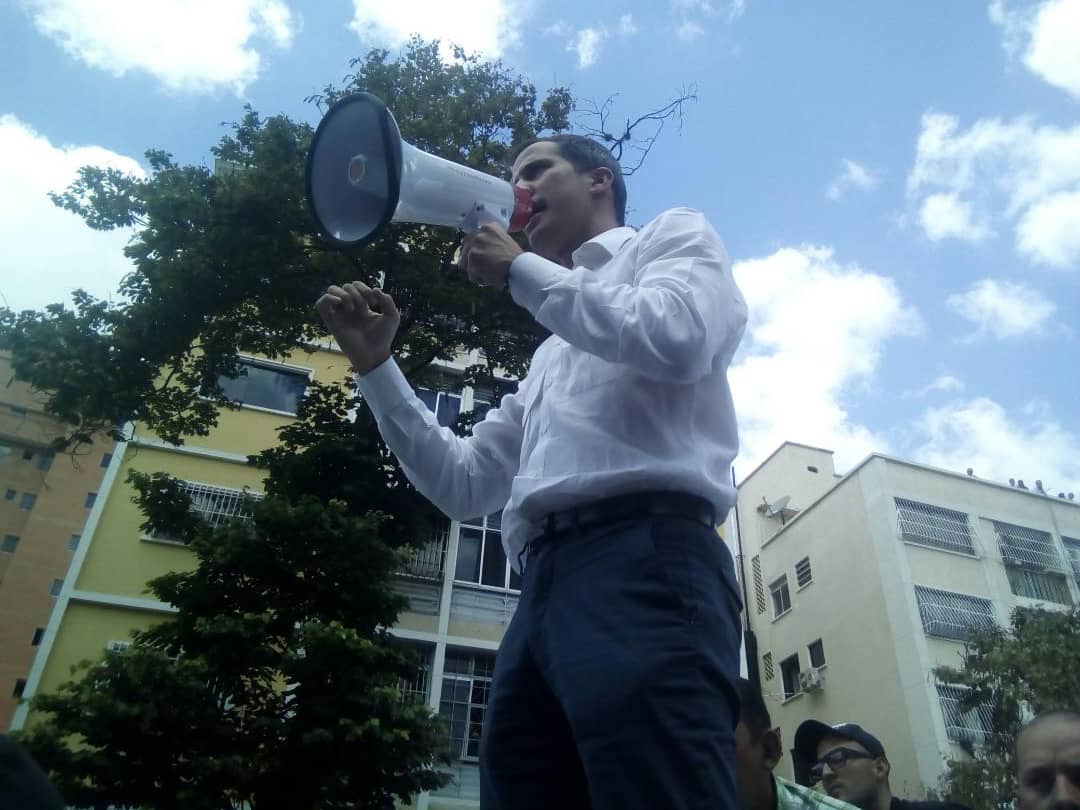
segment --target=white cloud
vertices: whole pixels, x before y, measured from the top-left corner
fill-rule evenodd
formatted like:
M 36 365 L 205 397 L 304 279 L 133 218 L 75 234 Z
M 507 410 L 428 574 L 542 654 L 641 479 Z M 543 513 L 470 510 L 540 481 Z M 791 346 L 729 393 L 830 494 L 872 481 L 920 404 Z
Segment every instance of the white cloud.
M 978 477 L 1003 482 L 1011 478 L 1022 478 L 1031 490 L 1036 480 L 1042 480 L 1049 493 L 1080 491 L 1080 435 L 1064 427 L 1050 416 L 1044 406 L 1037 402 L 1026 407 L 1020 419 L 1011 417 L 1001 405 L 989 398 L 979 397 L 927 410 L 915 425 L 917 442 L 912 455 L 916 460 L 946 469 L 961 470 L 972 467 Z
M 993 0 L 988 8 L 991 20 L 1002 28 L 1006 47 L 1012 56 L 1019 56 L 1027 68 L 1048 83 L 1080 99 L 1080 33 L 1080 0 L 1046 0 L 1034 6 L 1012 8 L 1002 0 Z
M 354 16 L 349 27 L 359 35 L 392 45 L 400 45 L 416 33 L 424 39 L 441 41 L 445 52 L 449 53 L 452 45 L 459 45 L 467 52 L 477 52 L 489 57 L 498 57 L 520 42 L 520 25 L 525 13 L 514 0 L 472 0 L 466 3 L 449 3 L 442 0 L 353 0 Z
M 1 302 L 16 310 L 41 308 L 50 303 L 69 302 L 71 290 L 81 287 L 101 299 L 114 295 L 122 277 L 134 268 L 122 252 L 131 235 L 130 231 L 99 232 L 88 228 L 78 216 L 56 207 L 46 195 L 51 191 L 63 191 L 76 177 L 77 170 L 85 164 L 107 166 L 142 177 L 145 173 L 134 159 L 97 146 L 57 146 L 12 115 L 0 116 L 0 289 Z
M 298 19 L 282 0 L 62 0 L 22 0 L 39 31 L 57 42 L 73 58 L 118 77 L 133 71 L 146 71 L 172 90 L 188 92 L 207 92 L 227 88 L 239 94 L 257 77 L 263 66 L 263 56 L 252 42 L 258 39 L 283 49 L 290 46 L 298 27 Z
M 1080 268 L 1080 243 L 1074 227 L 1080 190 L 1080 124 L 1069 129 L 1048 125 L 1040 126 L 1025 116 L 1009 121 L 994 118 L 980 119 L 963 131 L 956 116 L 930 111 L 923 116 L 914 163 L 907 180 L 909 198 L 920 211 L 919 221 L 930 239 L 959 238 L 976 241 L 992 234 L 998 225 L 1015 228 L 1016 245 L 1020 254 L 1033 262 L 1060 268 Z
M 975 222 L 971 204 L 961 199 L 956 194 L 934 193 L 925 198 L 919 214 L 920 222 L 930 240 L 937 241 L 951 237 L 973 242 L 981 241 L 992 233 L 984 222 Z
M 844 406 L 873 382 L 886 343 L 895 337 L 916 334 L 921 327 L 919 316 L 903 301 L 892 280 L 837 261 L 827 247 L 783 248 L 767 257 L 738 262 L 734 273 L 748 303 L 750 315 L 746 338 L 730 374 L 740 425 L 740 468 L 749 470 L 787 439 L 835 449 L 840 465 L 850 465 L 873 450 L 886 450 L 887 439 L 854 420 Z
M 977 281 L 967 292 L 951 295 L 946 302 L 947 306 L 977 327 L 971 339 L 986 335 L 1005 339 L 1041 333 L 1056 312 L 1056 305 L 1039 291 L 1020 284 L 989 279 Z
M 826 195 L 829 199 L 838 200 L 844 196 L 849 190 L 862 191 L 869 191 L 876 187 L 880 179 L 878 173 L 868 169 L 855 161 L 846 158 L 842 160 L 843 170 L 829 185 L 826 190 Z
M 618 21 L 616 30 L 619 35 L 632 35 L 637 33 L 638 29 L 633 19 L 633 15 L 628 13 L 621 16 Z
M 689 42 L 697 39 L 705 33 L 704 27 L 698 23 L 690 20 L 684 20 L 679 23 L 675 30 L 676 36 L 681 40 L 685 42 Z
M 922 398 L 935 393 L 958 393 L 963 391 L 965 387 L 964 383 L 956 377 L 950 374 L 941 374 L 928 384 L 921 389 L 905 391 L 903 395 L 906 398 Z
M 585 28 L 577 31 L 566 49 L 577 54 L 579 68 L 587 68 L 594 64 L 597 60 L 601 44 L 608 36 L 606 31 L 601 28 Z

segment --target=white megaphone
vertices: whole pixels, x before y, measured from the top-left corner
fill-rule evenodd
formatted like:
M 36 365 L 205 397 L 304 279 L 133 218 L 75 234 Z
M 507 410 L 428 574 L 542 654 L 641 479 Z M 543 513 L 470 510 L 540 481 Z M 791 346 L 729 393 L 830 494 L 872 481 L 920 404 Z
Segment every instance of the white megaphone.
M 402 140 L 394 116 L 380 99 L 364 92 L 342 98 L 331 107 L 317 127 L 306 161 L 306 194 L 317 223 L 326 238 L 342 248 L 365 244 L 388 222 L 411 222 L 455 227 L 469 232 L 487 221 L 499 222 L 510 231 L 523 229 L 532 211 L 531 194 L 501 179 L 426 153 Z

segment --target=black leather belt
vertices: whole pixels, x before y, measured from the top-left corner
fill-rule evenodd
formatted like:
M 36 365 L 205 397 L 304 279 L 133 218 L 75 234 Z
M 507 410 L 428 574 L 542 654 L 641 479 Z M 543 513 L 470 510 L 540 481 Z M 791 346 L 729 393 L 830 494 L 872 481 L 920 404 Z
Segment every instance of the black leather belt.
M 673 492 L 645 492 L 617 496 L 548 514 L 545 520 L 543 537 L 548 538 L 570 530 L 581 530 L 616 521 L 638 519 L 654 516 L 676 516 L 685 518 L 714 528 L 716 516 L 714 506 L 706 499 L 695 495 Z

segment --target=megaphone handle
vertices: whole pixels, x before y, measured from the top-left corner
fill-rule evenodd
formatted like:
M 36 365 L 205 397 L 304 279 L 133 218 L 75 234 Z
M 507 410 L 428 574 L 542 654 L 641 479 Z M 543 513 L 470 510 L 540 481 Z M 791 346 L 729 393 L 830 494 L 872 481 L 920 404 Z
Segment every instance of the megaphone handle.
M 484 224 L 491 222 L 504 224 L 501 219 L 488 209 L 481 203 L 475 203 L 460 225 L 460 230 L 467 234 L 473 232 Z

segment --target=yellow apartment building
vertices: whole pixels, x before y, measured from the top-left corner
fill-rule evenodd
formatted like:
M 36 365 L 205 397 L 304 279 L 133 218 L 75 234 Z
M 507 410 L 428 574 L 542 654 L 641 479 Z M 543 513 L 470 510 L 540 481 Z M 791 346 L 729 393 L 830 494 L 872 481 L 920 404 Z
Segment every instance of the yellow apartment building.
M 0 560 L 0 729 L 7 729 L 26 686 L 35 654 L 44 639 L 46 625 L 82 539 L 84 524 L 101 487 L 102 478 L 113 451 L 112 442 L 100 442 L 74 456 L 52 454 L 49 443 L 64 432 L 64 426 L 42 411 L 42 398 L 22 382 L 14 381 L 8 353 L 0 353 Z

